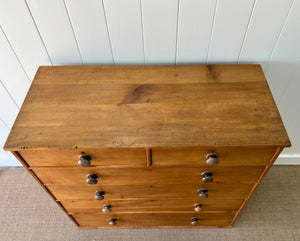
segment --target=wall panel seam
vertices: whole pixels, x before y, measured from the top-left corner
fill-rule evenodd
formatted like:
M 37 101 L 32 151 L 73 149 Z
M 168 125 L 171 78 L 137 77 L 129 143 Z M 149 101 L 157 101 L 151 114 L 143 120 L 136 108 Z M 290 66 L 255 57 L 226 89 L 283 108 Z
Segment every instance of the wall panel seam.
M 19 110 L 20 108 L 14 99 L 11 95 L 9 91 L 8 91 L 6 87 L 0 79 L 0 83 L 3 87 L 9 96 L 12 100 L 15 105 L 16 105 Z
M 256 5 L 259 0 L 254 0 L 254 1 L 251 12 L 248 23 L 247 24 L 247 25 L 243 38 L 241 46 L 238 57 L 236 62 L 239 63 L 242 52 L 244 48 L 244 44 L 248 34 L 249 28 L 251 24 L 251 22 L 256 6 Z
M 28 5 L 27 0 L 24 1 L 28 11 L 30 15 L 36 30 L 42 43 L 42 45 L 43 45 L 48 57 L 51 64 L 53 67 L 53 63 L 47 48 L 44 41 L 38 28 L 34 18 L 30 9 Z
M 144 30 L 144 26 L 143 15 L 142 4 L 142 0 L 140 0 L 140 6 L 141 22 L 142 33 L 143 49 L 143 57 L 144 63 L 143 62 L 144 66 L 146 62 L 145 57 L 145 45 Z
M 2 122 L 5 127 L 10 131 L 10 129 L 1 117 L 0 118 L 0 122 Z
M 15 51 L 6 34 L 4 30 L 1 25 L 0 23 L 0 31 L 2 31 L 4 36 L 12 51 L 17 60 L 23 71 L 26 76 L 26 77 L 28 81 L 30 85 L 31 83 L 31 81 L 28 74 L 27 73 L 21 61 Z
M 74 30 L 73 25 L 71 21 L 69 13 L 65 0 L 63 0 L 63 3 L 67 16 L 69 22 L 73 35 L 76 45 L 81 61 L 82 65 L 84 65 L 83 59 L 82 56 L 79 45 L 76 35 Z
M 178 0 L 177 5 L 177 21 L 176 30 L 176 34 L 175 39 L 176 37 L 175 44 L 175 65 L 177 65 L 177 61 L 178 47 L 178 40 L 179 30 L 180 12 L 180 6 L 181 0 Z
M 206 57 L 206 64 L 208 63 L 208 59 L 211 46 L 211 43 L 213 36 L 214 29 L 216 17 L 217 11 L 219 0 L 216 0 L 215 5 L 213 20 L 211 28 L 209 41 Z
M 114 66 L 116 63 L 115 64 L 115 59 L 114 57 L 112 43 L 111 39 L 110 32 L 108 24 L 106 11 L 105 7 L 104 0 L 101 0 L 102 4 L 103 11 L 105 20 L 106 27 L 108 35 L 109 42 L 112 58 Z
M 268 72 L 269 63 L 270 63 L 274 55 L 276 49 L 277 49 L 279 42 L 280 39 L 286 26 L 293 7 L 295 2 L 295 0 L 293 0 L 293 1 L 289 9 L 286 17 L 282 26 L 279 34 L 277 38 L 271 53 L 266 65 L 265 72 Z M 279 100 L 280 102 L 280 99 Z

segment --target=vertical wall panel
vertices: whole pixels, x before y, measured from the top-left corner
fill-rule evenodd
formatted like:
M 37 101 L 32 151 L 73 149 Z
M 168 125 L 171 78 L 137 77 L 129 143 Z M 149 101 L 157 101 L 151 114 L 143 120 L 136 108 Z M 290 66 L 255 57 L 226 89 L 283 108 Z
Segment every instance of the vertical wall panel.
M 116 64 L 144 64 L 143 43 L 142 22 L 141 15 L 141 11 L 140 0 L 103 0 L 107 21 L 112 47 L 113 52 L 114 60 Z
M 39 35 L 26 4 L 25 1 L 11 0 L 8 1 L 4 0 L 0 0 L 0 24 L 8 39 L 13 48 L 21 62 L 27 74 L 32 81 L 39 65 L 51 65 L 51 63 L 45 48 Z
M 0 134 L 1 132 L 0 137 L 0 148 L 3 147 L 9 133 L 9 131 L 8 127 L 4 124 L 2 120 L 0 118 Z
M 144 27 L 145 60 L 146 64 L 175 64 L 177 33 L 178 0 L 166 0 L 162 1 L 158 0 L 142 0 L 142 8 Z
M 1 83 L 0 84 L 0 116 L 3 122 L 10 128 L 11 128 L 13 124 L 18 113 L 18 108 L 11 98 L 10 97 Z
M 293 0 L 281 0 L 277 1 L 269 0 L 257 0 L 245 39 L 240 55 L 239 62 L 260 62 L 262 63 L 268 61 L 271 55 L 273 49 L 278 38 L 288 13 L 291 6 Z
M 289 81 L 296 70 L 295 63 L 299 63 L 300 59 L 300 26 L 300 14 L 299 16 L 300 8 L 300 1 L 296 0 L 291 10 L 288 18 L 280 36 L 269 63 L 265 74 L 269 82 L 272 92 L 278 104 L 284 92 Z
M 113 64 L 112 54 L 110 45 L 103 5 L 101 0 L 67 0 L 66 4 L 78 43 L 80 51 L 84 64 Z
M 252 10 L 254 0 L 218 0 L 217 5 L 211 40 L 208 56 L 208 62 L 219 63 L 226 62 L 230 62 L 235 63 L 237 61 L 243 41 Z
M 26 95 L 28 89 L 30 85 L 30 82 L 18 60 L 15 54 L 10 46 L 8 41 L 4 33 L 0 27 L 0 80 L 5 86 L 9 93 L 15 101 L 20 108 Z M 1 119 L 3 117 L 0 115 Z
M 288 154 L 300 156 L 300 134 L 299 136 L 300 130 L 300 107 L 299 103 L 300 77 L 300 63 L 290 64 L 295 69 L 289 77 L 289 84 L 284 93 L 282 97 L 278 106 L 279 109 L 287 130 L 292 143 L 292 147 L 285 150 L 283 154 Z M 299 53 L 299 59 L 300 57 L 300 51 Z M 284 81 L 284 79 L 281 80 Z
M 66 9 L 65 5 L 63 0 L 42 0 L 44 1 L 36 0 L 27 0 L 30 10 L 41 34 L 43 40 L 50 55 L 52 61 L 54 65 L 81 64 L 82 62 L 81 57 L 79 52 Z
M 179 18 L 178 29 L 177 50 L 177 54 L 176 63 L 206 63 L 206 61 L 212 26 L 215 9 L 216 0 L 180 0 Z

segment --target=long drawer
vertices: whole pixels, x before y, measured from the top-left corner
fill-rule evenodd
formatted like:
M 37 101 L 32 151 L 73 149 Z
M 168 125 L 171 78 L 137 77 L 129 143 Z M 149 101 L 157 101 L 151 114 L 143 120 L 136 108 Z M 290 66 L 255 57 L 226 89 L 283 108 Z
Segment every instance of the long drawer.
M 74 185 L 70 186 L 66 185 L 51 185 L 46 187 L 54 194 L 54 196 L 59 200 L 94 199 L 96 190 L 105 192 L 103 201 L 107 200 L 116 199 L 139 198 L 190 198 L 202 200 L 198 196 L 198 189 L 207 189 L 208 199 L 212 198 L 221 199 L 245 198 L 249 193 L 254 184 L 250 183 L 226 183 L 210 184 L 204 183 L 197 185 L 187 185 L 183 184 L 169 185 L 131 185 L 133 186 L 122 185 L 118 186 L 114 185 L 96 185 L 92 186 L 88 185 Z
M 97 175 L 97 180 L 99 184 L 106 185 L 131 185 L 166 184 L 197 184 L 202 183 L 202 178 L 201 174 L 204 172 L 212 172 L 213 183 L 224 182 L 232 183 L 237 182 L 255 182 L 259 177 L 265 167 L 263 166 L 228 166 L 224 167 L 216 166 L 203 167 L 195 166 L 154 166 L 149 169 L 146 167 L 139 166 L 129 167 L 111 166 L 109 167 L 89 167 L 85 168 L 71 167 L 37 167 L 32 169 L 42 181 L 47 185 L 86 185 L 87 175 L 92 174 Z
M 95 200 L 67 200 L 61 201 L 62 205 L 66 208 L 67 212 L 72 213 L 76 213 L 80 212 L 87 213 L 89 212 L 96 213 L 102 212 L 103 206 L 106 205 L 111 213 L 143 213 L 159 211 L 175 212 L 179 212 L 194 211 L 195 207 L 200 208 L 199 212 L 206 211 L 221 211 L 238 210 L 244 199 L 218 199 L 180 198 L 162 199 L 155 198 L 151 199 L 142 199 L 108 200 L 106 199 L 101 201 Z
M 215 226 L 229 226 L 236 212 L 221 212 L 219 213 L 203 213 L 199 214 L 189 213 L 156 213 L 148 214 L 150 213 L 138 214 L 134 213 L 128 214 L 74 214 L 72 215 L 79 224 L 80 226 L 87 227 L 103 227 L 108 228 L 115 227 L 113 228 L 126 227 L 130 228 L 145 227 L 170 227 L 174 226 L 181 227 L 193 227 L 206 226 L 210 227 Z M 115 226 L 109 225 L 110 219 L 116 219 Z M 197 225 L 191 225 L 192 218 L 197 218 Z
M 21 150 L 20 153 L 22 156 L 30 166 L 78 166 L 79 155 L 87 155 L 91 158 L 90 163 L 91 166 L 114 165 L 146 165 L 146 157 L 145 148 L 81 148 L 75 149 L 56 149 L 50 150 L 46 149 L 36 150 Z
M 255 165 L 265 165 L 269 163 L 277 148 L 275 147 L 217 147 L 213 148 L 209 147 L 195 147 L 191 148 L 152 148 L 152 165 L 159 165 L 190 164 L 196 164 L 207 165 L 206 160 L 207 162 L 206 155 L 213 152 L 218 155 L 219 164 Z

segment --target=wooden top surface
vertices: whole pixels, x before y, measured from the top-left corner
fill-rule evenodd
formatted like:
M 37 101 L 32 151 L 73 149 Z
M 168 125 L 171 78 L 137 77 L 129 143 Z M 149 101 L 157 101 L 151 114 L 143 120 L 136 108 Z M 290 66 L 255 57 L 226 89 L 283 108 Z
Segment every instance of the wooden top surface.
M 213 65 L 211 66 L 70 66 L 40 67 L 25 100 L 5 145 L 4 149 L 9 150 L 39 148 L 136 147 L 159 147 L 206 146 L 290 146 L 290 142 L 271 94 L 260 65 Z

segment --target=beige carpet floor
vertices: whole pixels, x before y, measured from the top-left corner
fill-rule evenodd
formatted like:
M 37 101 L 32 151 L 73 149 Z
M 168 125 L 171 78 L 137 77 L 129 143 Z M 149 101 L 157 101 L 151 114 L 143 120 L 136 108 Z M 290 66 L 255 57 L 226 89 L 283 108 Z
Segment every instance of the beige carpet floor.
M 0 241 L 21 240 L 34 240 L 38 241 L 55 240 L 73 241 L 77 240 L 134 241 L 141 241 L 145 240 L 152 241 L 166 240 L 175 241 L 179 240 L 186 241 L 206 240 L 204 241 L 220 240 L 241 241 L 252 240 L 276 241 L 274 240 L 291 241 L 300 240 L 300 166 L 273 166 L 235 223 L 234 228 L 230 229 L 133 229 L 116 229 L 78 230 L 75 226 L 52 200 L 23 168 L 15 168 L 11 169 L 7 168 L 0 169 Z

